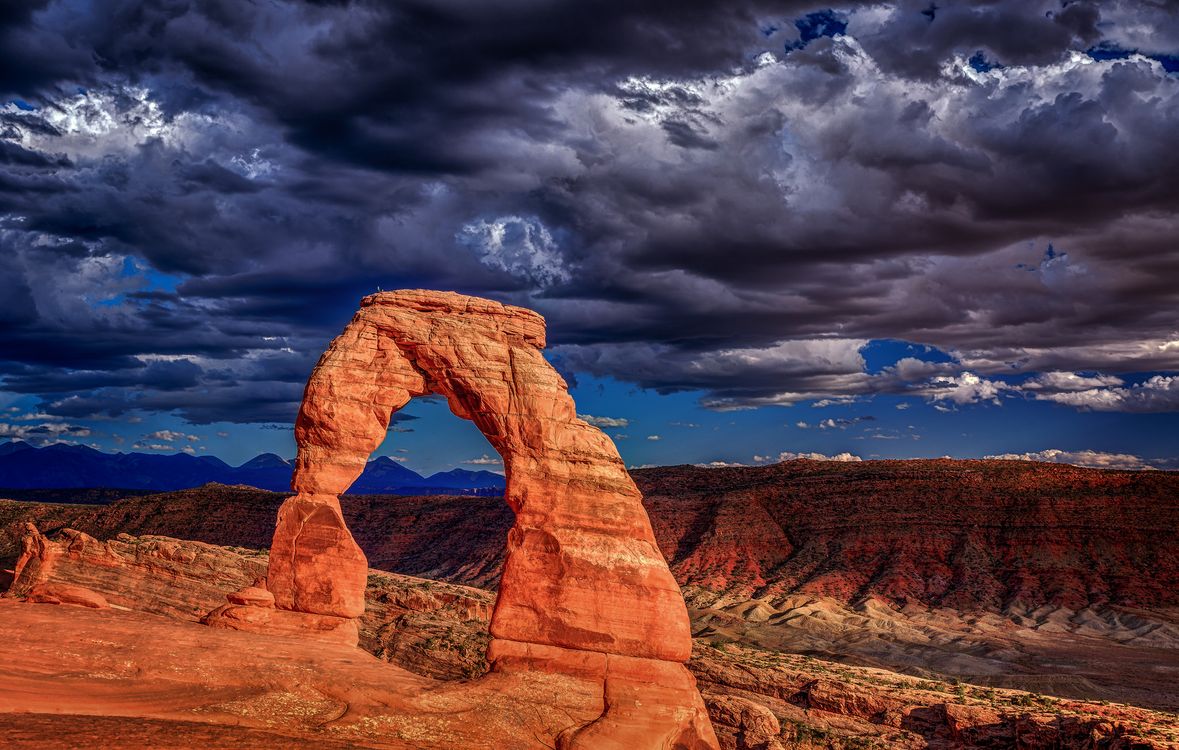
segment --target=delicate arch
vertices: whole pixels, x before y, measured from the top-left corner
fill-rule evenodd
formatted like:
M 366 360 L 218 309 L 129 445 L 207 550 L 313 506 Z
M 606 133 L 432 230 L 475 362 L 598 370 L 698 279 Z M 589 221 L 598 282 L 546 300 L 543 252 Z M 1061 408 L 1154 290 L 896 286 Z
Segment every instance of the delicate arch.
M 690 630 L 682 596 L 658 548 L 639 494 L 609 437 L 578 418 L 565 382 L 540 353 L 545 343 L 544 319 L 530 310 L 450 293 L 403 291 L 366 296 L 358 313 L 319 361 L 308 383 L 295 431 L 299 450 L 292 486 L 297 495 L 283 507 L 273 543 L 268 585 L 280 609 L 354 618 L 362 613 L 366 564 L 341 519 L 337 497 L 360 475 L 369 457 L 385 438 L 391 415 L 416 396 L 435 394 L 445 397 L 455 415 L 472 420 L 503 458 L 507 480 L 505 499 L 516 513 L 490 633 L 498 639 L 677 661 L 690 656 Z

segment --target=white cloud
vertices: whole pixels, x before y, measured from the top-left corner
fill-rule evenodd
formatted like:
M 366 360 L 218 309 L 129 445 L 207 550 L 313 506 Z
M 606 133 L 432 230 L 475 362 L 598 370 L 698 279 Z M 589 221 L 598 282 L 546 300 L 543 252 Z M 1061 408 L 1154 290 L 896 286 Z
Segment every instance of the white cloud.
M 1179 376 L 1156 375 L 1137 385 L 1126 386 L 1092 387 L 1081 390 L 1067 390 L 1056 392 L 1034 392 L 1034 397 L 1039 400 L 1047 400 L 1084 410 L 1114 412 L 1170 412 L 1179 410 Z
M 646 439 L 649 441 L 658 441 L 662 439 L 660 435 L 654 434 L 650 435 L 648 435 Z
M 145 440 L 158 440 L 166 442 L 174 442 L 180 440 L 185 440 L 189 442 L 197 442 L 201 440 L 200 436 L 169 430 L 160 430 L 149 434 L 144 437 Z
M 723 468 L 746 467 L 749 465 L 738 462 L 733 462 L 718 460 L 714 461 L 694 464 L 695 466 L 703 468 Z
M 1102 375 L 1086 376 L 1076 373 L 1060 371 L 1048 371 L 1040 374 L 1026 381 L 1020 385 L 1020 389 L 1035 391 L 1040 390 L 1064 392 L 1082 391 L 1097 388 L 1123 385 L 1123 380 L 1119 377 Z
M 1014 460 L 1046 462 L 1068 464 L 1082 467 L 1137 470 L 1147 470 L 1156 468 L 1152 463 L 1165 464 L 1160 461 L 1149 461 L 1138 456 L 1130 454 L 1112 453 L 1089 450 L 1073 451 L 1065 451 L 1057 449 L 1047 449 L 1041 451 L 1016 454 L 1001 454 L 983 456 L 989 460 Z
M 577 417 L 591 425 L 601 428 L 626 428 L 629 424 L 629 420 L 625 418 L 618 418 L 599 416 L 584 414 L 578 414 Z
M 571 280 L 571 275 L 550 232 L 538 218 L 506 215 L 489 220 L 481 219 L 466 223 L 456 236 L 457 240 L 475 251 L 484 265 L 532 282 L 541 288 Z
M 132 449 L 141 450 L 166 451 L 175 451 L 177 447 L 168 444 L 150 443 L 137 442 L 132 445 Z
M 113 86 L 106 88 L 91 88 L 68 97 L 63 97 L 33 113 L 27 113 L 10 103 L 0 108 L 16 126 L 23 147 L 49 153 L 64 153 L 74 159 L 98 159 L 110 155 L 126 155 L 152 140 L 174 149 L 183 149 L 207 137 L 209 127 L 222 121 L 218 118 L 186 111 L 169 116 L 152 96 L 148 89 L 134 86 Z M 40 117 L 57 131 L 51 135 L 41 128 L 22 126 L 21 117 Z
M 927 398 L 932 402 L 947 401 L 960 405 L 983 402 L 999 403 L 999 394 L 1012 388 L 1005 383 L 985 379 L 971 372 L 964 372 L 959 375 L 944 375 L 932 378 L 928 383 L 914 390 Z
M 265 158 L 262 154 L 262 149 L 257 147 L 250 150 L 248 154 L 239 154 L 230 158 L 229 165 L 240 174 L 250 179 L 264 178 L 269 177 L 278 170 L 278 166 L 272 161 Z
M 33 412 L 35 413 L 15 414 L 10 417 L 13 421 L 33 421 L 56 420 L 62 419 L 62 417 L 42 412 Z M 10 411 L 16 411 L 19 409 L 14 409 Z
M 848 452 L 844 452 L 832 455 L 827 455 L 814 452 L 805 452 L 801 453 L 785 451 L 775 457 L 754 455 L 754 463 L 763 463 L 780 462 L 801 459 L 820 461 L 849 462 L 860 462 L 862 458 Z
M 816 401 L 812 404 L 812 408 L 823 408 L 835 405 L 845 405 L 855 403 L 859 398 L 850 395 L 849 397 L 825 398 Z
M 472 465 L 476 465 L 497 466 L 502 464 L 502 459 L 498 456 L 491 456 L 487 454 L 484 454 L 477 458 L 465 460 L 461 463 Z
M 0 438 L 6 438 L 47 444 L 59 440 L 64 437 L 86 437 L 91 435 L 91 430 L 87 427 L 57 422 L 47 422 L 39 424 L 22 424 L 0 423 Z

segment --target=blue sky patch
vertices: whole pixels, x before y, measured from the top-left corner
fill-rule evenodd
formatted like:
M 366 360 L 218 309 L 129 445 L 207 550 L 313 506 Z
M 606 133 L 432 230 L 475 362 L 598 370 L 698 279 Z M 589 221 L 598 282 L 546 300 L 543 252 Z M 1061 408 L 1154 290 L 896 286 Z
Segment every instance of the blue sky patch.
M 821 11 L 810 13 L 798 19 L 793 22 L 799 33 L 799 40 L 786 45 L 787 49 L 802 49 L 810 42 L 821 37 L 831 37 L 845 33 L 847 26 L 847 17 L 831 9 Z

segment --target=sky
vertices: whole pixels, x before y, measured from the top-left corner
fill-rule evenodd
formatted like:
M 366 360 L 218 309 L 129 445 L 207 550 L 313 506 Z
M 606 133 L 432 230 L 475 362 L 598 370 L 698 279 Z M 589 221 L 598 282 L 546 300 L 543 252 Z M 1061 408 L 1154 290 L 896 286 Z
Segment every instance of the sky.
M 442 288 L 532 307 L 548 319 L 549 360 L 568 380 L 580 413 L 612 436 L 627 464 L 764 464 L 797 456 L 843 459 L 1004 456 L 1123 468 L 1179 468 L 1179 2 L 1173 0 L 814 3 L 796 2 L 370 0 L 31 0 L 0 7 L 0 439 L 76 442 L 108 451 L 193 452 L 240 463 L 263 451 L 293 455 L 292 425 L 310 368 L 366 295 L 379 289 Z M 487 441 L 435 399 L 411 402 L 379 451 L 419 471 L 499 466 Z

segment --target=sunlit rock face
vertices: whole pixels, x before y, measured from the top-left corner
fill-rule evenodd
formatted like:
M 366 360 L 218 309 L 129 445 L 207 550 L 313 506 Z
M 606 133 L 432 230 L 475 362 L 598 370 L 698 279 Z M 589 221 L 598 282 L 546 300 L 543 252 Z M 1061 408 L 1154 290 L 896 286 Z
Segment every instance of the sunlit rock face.
M 417 396 L 442 395 L 456 415 L 472 420 L 504 459 L 507 484 L 505 499 L 515 513 L 490 630 L 493 640 L 489 655 L 496 673 L 553 671 L 601 680 L 608 708 L 594 721 L 563 734 L 562 747 L 712 747 L 716 742 L 692 678 L 682 665 L 692 653 L 689 621 L 681 594 L 657 545 L 639 493 L 608 436 L 578 418 L 565 382 L 540 353 L 545 344 L 545 321 L 533 311 L 452 293 L 415 290 L 372 294 L 319 361 L 309 381 L 295 428 L 298 452 L 292 486 L 296 494 L 280 508 L 266 584 L 275 601 L 273 608 L 228 604 L 209 617 L 210 624 L 240 629 L 305 628 L 310 633 L 355 643 L 352 623 L 363 613 L 367 561 L 343 522 L 338 497 L 358 478 L 372 452 L 384 441 L 392 414 Z

